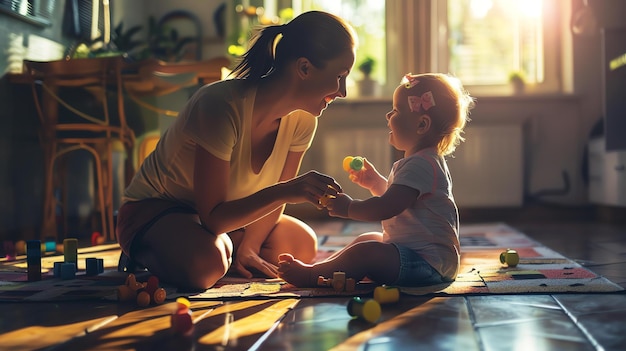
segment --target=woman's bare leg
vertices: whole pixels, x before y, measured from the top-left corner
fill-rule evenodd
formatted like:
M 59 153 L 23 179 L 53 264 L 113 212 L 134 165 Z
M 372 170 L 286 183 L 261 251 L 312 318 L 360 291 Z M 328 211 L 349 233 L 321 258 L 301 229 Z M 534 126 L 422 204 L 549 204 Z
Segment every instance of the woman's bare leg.
M 399 273 L 400 259 L 398 251 L 394 245 L 375 241 L 362 241 L 345 248 L 342 252 L 333 258 L 311 265 L 296 259 L 291 254 L 282 254 L 279 258 L 279 276 L 289 283 L 299 287 L 316 287 L 318 276 L 331 277 L 335 271 L 342 271 L 346 273 L 346 278 L 352 278 L 358 281 L 367 277 L 381 284 L 388 284 L 394 282 L 397 278 Z
M 283 253 L 290 253 L 304 262 L 312 263 L 317 254 L 317 238 L 315 233 L 312 228 L 302 221 L 291 216 L 283 214 L 274 228 L 267 238 L 261 249 L 261 257 L 274 265 L 278 265 L 278 256 Z
M 165 216 L 156 222 L 143 236 L 143 241 L 138 249 L 136 260 L 142 264 L 162 281 L 186 288 L 205 289 L 210 287 L 227 272 L 232 260 L 233 245 L 227 234 L 214 235 L 201 226 L 199 219 L 196 214 L 174 213 Z

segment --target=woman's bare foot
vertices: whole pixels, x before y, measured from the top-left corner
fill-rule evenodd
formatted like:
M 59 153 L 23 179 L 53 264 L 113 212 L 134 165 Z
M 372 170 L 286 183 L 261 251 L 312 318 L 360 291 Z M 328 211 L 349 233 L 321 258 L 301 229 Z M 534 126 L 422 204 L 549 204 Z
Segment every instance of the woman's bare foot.
M 313 265 L 306 264 L 301 261 L 296 259 L 290 254 L 280 254 L 279 259 L 278 276 L 296 287 L 313 287 L 317 286 L 317 277 L 313 277 Z

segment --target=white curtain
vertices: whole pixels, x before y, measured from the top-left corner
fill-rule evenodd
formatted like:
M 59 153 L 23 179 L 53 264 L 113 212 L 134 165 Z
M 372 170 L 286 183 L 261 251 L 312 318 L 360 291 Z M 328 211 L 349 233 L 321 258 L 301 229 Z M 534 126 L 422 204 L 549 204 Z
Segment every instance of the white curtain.
M 401 77 L 407 73 L 421 73 L 433 71 L 433 57 L 436 58 L 436 50 L 432 50 L 432 41 L 431 18 L 436 15 L 437 2 L 429 0 L 395 0 L 386 2 L 387 50 L 389 93 L 399 84 Z

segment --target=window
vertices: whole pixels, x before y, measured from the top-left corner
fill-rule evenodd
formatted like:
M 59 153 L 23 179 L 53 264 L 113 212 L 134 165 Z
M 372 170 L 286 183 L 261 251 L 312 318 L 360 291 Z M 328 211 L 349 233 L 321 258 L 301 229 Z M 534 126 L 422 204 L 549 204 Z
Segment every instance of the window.
M 294 6 L 294 8 L 300 8 L 302 12 L 310 10 L 320 10 L 335 14 L 349 22 L 355 30 L 359 39 L 359 46 L 355 63 L 355 72 L 350 75 L 352 79 L 360 79 L 362 76 L 354 76 L 360 74 L 358 67 L 368 59 L 372 59 L 374 63 L 371 78 L 375 80 L 380 84 L 384 84 L 386 80 L 386 64 L 385 17 L 385 1 L 375 0 L 294 0 L 293 3 L 299 2 L 298 6 Z
M 450 73 L 460 78 L 472 94 L 508 95 L 512 92 L 509 82 L 512 73 L 520 73 L 525 79 L 528 92 L 554 93 L 562 91 L 561 72 L 569 67 L 564 63 L 561 53 L 566 43 L 559 40 L 563 21 L 569 10 L 569 2 L 548 0 L 434 0 L 430 1 L 402 0 L 386 1 L 384 8 L 380 7 L 383 1 L 353 0 L 301 0 L 304 10 L 319 8 L 341 16 L 351 22 L 359 34 L 360 44 L 356 65 L 366 56 L 373 55 L 379 63 L 375 77 L 380 83 L 386 85 L 385 94 L 390 94 L 403 73 L 433 71 Z
M 385 1 L 375 0 L 286 0 L 235 0 L 233 13 L 235 17 L 230 19 L 232 23 L 228 51 L 230 55 L 239 56 L 245 52 L 250 33 L 257 24 L 275 24 L 284 23 L 303 12 L 313 10 L 320 10 L 335 14 L 345 19 L 352 24 L 359 38 L 359 48 L 355 62 L 355 72 L 349 75 L 347 83 L 350 91 L 355 81 L 361 79 L 363 74 L 358 67 L 366 61 L 373 62 L 372 70 L 369 76 L 379 84 L 385 84 L 387 73 L 386 43 L 385 20 Z
M 292 16 L 308 10 L 324 10 L 346 19 L 353 25 L 359 37 L 360 46 L 356 58 L 355 73 L 350 75 L 351 80 L 360 80 L 359 64 L 369 57 L 376 61 L 372 77 L 382 85 L 381 96 L 389 96 L 404 73 L 437 72 L 450 73 L 460 78 L 472 95 L 506 95 L 512 92 L 509 82 L 510 74 L 520 72 L 526 80 L 528 92 L 554 93 L 563 91 L 562 73 L 571 67 L 561 54 L 568 42 L 560 37 L 565 27 L 563 23 L 570 11 L 570 2 L 547 0 L 432 0 L 428 1 L 408 0 L 381 1 L 377 0 L 264 0 L 265 16 L 276 13 L 278 17 L 283 9 L 289 9 Z
M 40 26 L 51 26 L 51 20 L 55 5 L 55 0 L 0 0 L 0 12 L 4 13 L 29 23 Z
M 508 87 L 510 78 L 515 74 L 522 75 L 530 92 L 557 92 L 562 90 L 560 66 L 562 43 L 558 39 L 562 21 L 561 14 L 567 11 L 562 6 L 569 6 L 564 1 L 524 0 L 440 0 L 438 5 L 445 7 L 445 16 L 437 16 L 440 28 L 445 22 L 446 36 L 437 42 L 436 48 L 443 52 L 439 57 L 436 66 L 459 77 L 471 91 L 495 94 L 510 92 L 502 87 Z M 445 39 L 446 47 L 441 46 Z
M 464 84 L 475 85 L 505 84 L 510 74 L 517 72 L 523 75 L 527 83 L 541 83 L 544 79 L 544 75 L 542 43 L 543 43 L 541 15 L 542 15 L 541 0 L 516 1 L 506 0 L 448 0 L 448 38 L 449 46 L 448 66 L 450 71 L 463 78 Z

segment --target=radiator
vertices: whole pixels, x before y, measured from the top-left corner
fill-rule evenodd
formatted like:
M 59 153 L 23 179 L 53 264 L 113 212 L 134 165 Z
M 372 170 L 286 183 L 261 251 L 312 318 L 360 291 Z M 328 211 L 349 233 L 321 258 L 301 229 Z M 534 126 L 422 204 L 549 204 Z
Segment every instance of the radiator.
M 460 208 L 477 207 L 511 207 L 522 206 L 523 202 L 524 183 L 523 176 L 523 139 L 522 126 L 518 124 L 494 125 L 470 125 L 466 129 L 465 135 L 466 141 L 458 146 L 453 158 L 448 158 L 448 163 L 453 179 L 453 192 L 457 204 Z
M 453 181 L 453 193 L 459 208 L 480 207 L 514 207 L 523 205 L 523 149 L 522 126 L 517 124 L 505 125 L 470 125 L 466 129 L 465 135 L 466 141 L 458 146 L 454 156 L 447 158 Z M 366 198 L 370 196 L 369 192 L 352 183 L 342 168 L 342 161 L 345 156 L 363 156 L 373 163 L 380 173 L 387 176 L 397 155 L 389 143 L 388 129 L 329 130 L 323 133 L 323 171 L 337 179 L 348 194 L 355 198 Z

